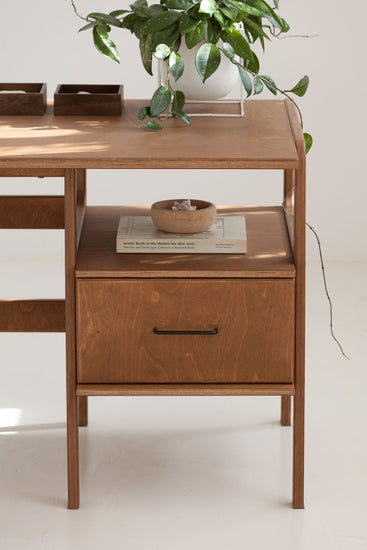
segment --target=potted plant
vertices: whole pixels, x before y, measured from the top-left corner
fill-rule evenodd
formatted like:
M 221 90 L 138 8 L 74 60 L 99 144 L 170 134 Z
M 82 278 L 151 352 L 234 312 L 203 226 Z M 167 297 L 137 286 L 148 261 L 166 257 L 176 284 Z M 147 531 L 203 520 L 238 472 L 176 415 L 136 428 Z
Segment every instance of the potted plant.
M 310 80 L 306 74 L 290 89 L 280 89 L 271 76 L 261 74 L 259 60 L 254 50 L 254 45 L 259 42 L 263 50 L 270 39 L 289 31 L 289 25 L 279 14 L 279 0 L 273 0 L 272 6 L 264 0 L 161 0 L 159 4 L 148 5 L 147 0 L 137 0 L 131 5 L 129 10 L 121 9 L 108 13 L 94 12 L 83 18 L 78 12 L 74 0 L 71 1 L 76 14 L 87 22 L 79 31 L 91 30 L 95 47 L 103 55 L 119 63 L 119 55 L 116 46 L 109 36 L 113 27 L 127 29 L 136 36 L 139 42 L 142 63 L 146 71 L 152 75 L 152 59 L 165 60 L 168 64 L 165 81 L 155 90 L 149 105 L 140 109 L 138 115 L 141 120 L 148 119 L 144 126 L 151 130 L 161 130 L 162 126 L 158 123 L 164 112 L 181 119 L 190 126 L 190 120 L 184 110 L 185 95 L 179 88 L 179 80 L 183 75 L 185 67 L 180 48 L 184 42 L 188 49 L 197 49 L 194 59 L 196 69 L 203 83 L 217 71 L 223 59 L 229 60 L 237 69 L 247 96 L 259 94 L 266 88 L 275 95 L 279 92 L 290 99 L 296 105 L 303 126 L 301 111 L 290 94 L 302 96 L 306 93 Z M 306 151 L 310 149 L 312 142 L 311 136 L 305 133 Z

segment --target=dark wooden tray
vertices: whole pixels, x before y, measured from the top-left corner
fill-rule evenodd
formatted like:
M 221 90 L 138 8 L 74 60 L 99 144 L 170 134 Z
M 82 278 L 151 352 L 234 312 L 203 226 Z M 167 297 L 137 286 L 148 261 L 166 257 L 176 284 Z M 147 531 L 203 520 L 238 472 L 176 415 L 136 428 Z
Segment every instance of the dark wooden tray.
M 100 85 L 62 84 L 57 87 L 54 96 L 54 115 L 121 115 L 123 108 L 123 85 Z M 81 92 L 89 92 L 87 93 L 79 93 Z
M 45 111 L 47 102 L 47 87 L 46 83 L 0 83 L 0 106 L 0 114 L 5 115 L 43 115 Z M 11 92 L 12 90 L 16 91 L 18 90 L 26 93 L 12 93 Z M 8 91 L 11 93 L 9 93 L 3 93 Z

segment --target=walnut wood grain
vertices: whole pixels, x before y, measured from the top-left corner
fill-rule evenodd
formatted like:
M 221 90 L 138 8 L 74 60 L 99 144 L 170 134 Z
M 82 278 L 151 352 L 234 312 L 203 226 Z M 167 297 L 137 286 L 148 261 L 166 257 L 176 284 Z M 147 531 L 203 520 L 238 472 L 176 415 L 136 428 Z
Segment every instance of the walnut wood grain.
M 80 427 L 84 427 L 88 425 L 88 397 L 86 396 L 78 396 L 77 398 L 78 414 L 78 424 Z
M 0 177 L 37 177 L 41 178 L 48 177 L 64 177 L 65 169 L 55 169 L 49 168 L 45 169 L 39 168 L 34 169 L 30 168 L 0 168 Z
M 286 426 L 290 426 L 291 424 L 291 400 L 290 396 L 282 396 L 281 403 L 281 425 Z
M 20 90 L 27 93 L 0 93 L 0 115 L 41 115 L 45 112 L 47 100 L 47 87 L 46 83 L 0 83 L 0 90 L 4 91 L 9 90 Z
M 64 229 L 64 196 L 0 196 L 0 228 L 15 229 Z
M 80 169 L 76 171 L 76 221 L 77 243 L 78 247 L 80 242 L 84 221 L 86 210 L 86 170 Z
M 54 95 L 54 114 L 57 115 L 117 115 L 121 115 L 123 108 L 123 85 L 106 85 L 96 84 L 90 85 L 62 84 L 57 86 Z M 86 94 L 79 94 L 80 91 L 89 92 Z
M 105 384 L 77 384 L 77 396 L 180 396 L 267 396 L 289 396 L 294 395 L 295 391 L 294 384 L 232 384 L 159 384 L 115 384 L 111 385 Z
M 295 174 L 294 221 L 294 255 L 297 273 L 296 284 L 295 351 L 295 374 L 296 392 L 294 397 L 293 468 L 293 508 L 304 508 L 304 433 L 305 411 L 305 237 L 306 219 L 305 215 L 306 195 L 306 158 L 304 138 L 296 110 L 290 101 L 286 101 L 286 106 L 299 159 L 299 166 Z
M 77 228 L 76 220 L 77 198 L 77 170 L 66 170 L 65 177 L 65 304 L 66 343 L 67 399 L 67 442 L 68 464 L 68 508 L 73 509 L 79 508 L 79 461 L 78 438 L 78 411 L 76 391 L 76 345 L 75 340 L 76 336 L 75 319 L 75 284 L 74 273 L 77 251 Z
M 248 245 L 248 254 L 116 254 L 116 235 L 120 215 L 149 215 L 149 209 L 141 207 L 88 207 L 77 262 L 76 277 L 211 277 L 292 278 L 296 275 L 282 208 L 275 207 L 240 208 L 236 207 L 219 209 L 219 213 L 228 214 L 241 212 L 245 214 Z
M 77 297 L 78 383 L 293 383 L 294 322 L 294 280 L 232 280 L 228 279 L 188 280 L 104 280 L 78 280 Z M 161 331 L 219 331 L 215 335 L 168 334 L 154 334 L 155 327 Z
M 155 134 L 144 131 L 136 117 L 137 109 L 146 102 L 128 101 L 125 115 L 118 119 L 110 117 L 53 117 L 51 106 L 43 117 L 2 117 L 0 136 L 2 144 L 0 155 L 0 176 L 66 176 L 66 208 L 65 212 L 67 373 L 68 449 L 69 507 L 76 508 L 79 504 L 78 459 L 78 421 L 77 398 L 79 403 L 79 424 L 85 420 L 87 395 L 283 395 L 283 420 L 288 413 L 288 396 L 294 395 L 293 494 L 293 506 L 301 509 L 304 505 L 304 309 L 305 287 L 304 269 L 305 253 L 305 158 L 302 131 L 296 114 L 289 102 L 275 101 L 246 101 L 244 119 L 195 118 L 191 131 L 177 121 L 169 121 L 163 133 Z M 144 284 L 153 282 L 150 278 L 170 278 L 174 284 L 186 277 L 192 282 L 201 277 L 214 281 L 218 276 L 227 284 L 231 280 L 238 284 L 244 276 L 246 285 L 250 282 L 265 284 L 269 278 L 274 285 L 295 284 L 295 336 L 293 341 L 295 361 L 294 383 L 284 384 L 163 384 L 100 384 L 76 385 L 75 308 L 74 269 L 76 259 L 77 245 L 83 220 L 84 198 L 79 203 L 79 216 L 76 212 L 78 202 L 77 193 L 84 176 L 78 174 L 74 169 L 91 168 L 270 168 L 285 170 L 285 190 L 289 187 L 292 177 L 296 183 L 294 238 L 294 261 L 291 253 L 284 221 L 279 222 L 282 211 L 278 209 L 277 220 L 272 229 L 281 239 L 278 257 L 274 252 L 278 245 L 272 244 L 270 254 L 256 245 L 255 255 L 245 268 L 234 258 L 197 255 L 189 259 L 163 255 L 159 258 L 147 258 L 146 264 L 136 255 L 120 255 L 116 265 L 109 264 L 110 277 L 124 277 L 130 283 L 147 269 Z M 78 284 L 87 284 L 88 256 L 81 272 Z M 92 276 L 99 277 L 106 276 L 101 263 Z M 104 236 L 100 242 L 103 246 L 114 238 Z M 271 221 L 270 217 L 266 223 L 258 226 L 260 231 Z M 272 237 L 264 233 L 263 239 Z M 228 269 L 222 265 L 228 261 Z M 282 321 L 288 322 L 283 314 Z
M 87 182 L 86 169 L 79 169 L 75 171 L 76 183 L 76 226 L 77 248 L 79 245 L 82 232 L 86 209 L 86 198 Z M 81 396 L 77 398 L 78 420 L 78 425 L 84 427 L 88 425 L 88 396 Z
M 295 170 L 284 170 L 284 182 L 283 205 L 284 213 L 288 231 L 292 252 L 294 249 L 294 190 L 294 186 Z
M 65 300 L 0 300 L 0 332 L 65 332 Z
M 283 101 L 275 100 L 260 100 L 246 101 L 245 110 L 246 116 L 242 118 L 194 117 L 191 129 L 175 118 L 166 122 L 164 132 L 157 133 L 146 131 L 137 117 L 138 110 L 146 101 L 126 100 L 122 117 L 53 116 L 51 105 L 44 117 L 3 117 L 0 134 L 2 145 L 0 168 L 136 168 L 222 168 L 276 168 L 285 169 L 298 167 L 298 158 Z M 208 139 L 208 136 L 218 136 L 217 140 Z

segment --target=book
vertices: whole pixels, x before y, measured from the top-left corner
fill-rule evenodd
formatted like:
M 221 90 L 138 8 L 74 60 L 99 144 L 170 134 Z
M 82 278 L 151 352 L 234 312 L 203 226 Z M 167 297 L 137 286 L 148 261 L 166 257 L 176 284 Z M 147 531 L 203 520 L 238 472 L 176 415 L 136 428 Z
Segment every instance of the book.
M 201 233 L 191 234 L 178 234 L 168 233 L 158 230 L 153 223 L 150 216 L 121 216 L 120 218 L 116 240 L 116 253 L 247 253 L 247 247 L 245 215 L 229 215 L 227 216 L 219 216 L 209 230 Z

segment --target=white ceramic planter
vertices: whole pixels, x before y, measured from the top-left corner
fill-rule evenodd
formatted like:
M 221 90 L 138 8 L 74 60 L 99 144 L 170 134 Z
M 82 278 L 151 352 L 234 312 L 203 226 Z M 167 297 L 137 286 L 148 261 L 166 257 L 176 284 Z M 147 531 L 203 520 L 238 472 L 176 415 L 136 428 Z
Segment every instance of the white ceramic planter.
M 179 51 L 184 63 L 184 73 L 176 82 L 171 77 L 171 85 L 174 90 L 179 90 L 183 92 L 187 100 L 214 100 L 222 98 L 228 95 L 238 82 L 239 76 L 237 68 L 227 57 L 222 54 L 220 64 L 216 72 L 212 75 L 203 83 L 196 69 L 195 62 L 195 56 L 202 43 L 195 46 L 191 49 L 188 49 L 183 38 Z M 160 62 L 162 79 L 162 83 L 166 80 L 168 61 Z

